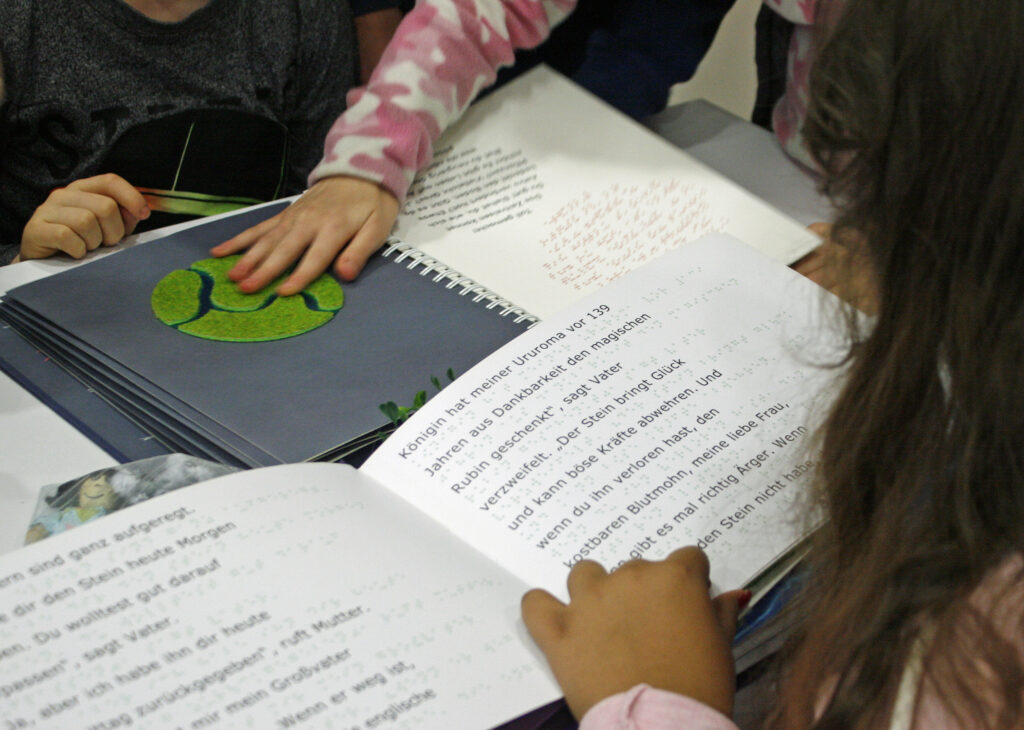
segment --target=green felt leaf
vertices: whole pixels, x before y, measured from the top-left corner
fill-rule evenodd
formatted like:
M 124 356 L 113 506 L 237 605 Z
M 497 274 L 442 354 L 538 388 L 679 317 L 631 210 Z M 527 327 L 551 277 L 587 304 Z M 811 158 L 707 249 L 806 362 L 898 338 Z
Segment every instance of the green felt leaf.
M 396 403 L 392 401 L 380 405 L 379 408 L 390 421 L 396 425 L 400 422 L 400 416 L 399 409 Z
M 201 308 L 200 295 L 202 287 L 202 278 L 193 271 L 175 270 L 160 280 L 154 289 L 151 298 L 151 306 L 155 316 L 167 325 L 176 326 L 197 316 Z

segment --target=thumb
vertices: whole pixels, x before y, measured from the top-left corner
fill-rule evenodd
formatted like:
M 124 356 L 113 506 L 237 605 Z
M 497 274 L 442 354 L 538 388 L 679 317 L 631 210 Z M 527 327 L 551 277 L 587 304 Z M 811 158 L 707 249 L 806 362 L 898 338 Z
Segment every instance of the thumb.
M 741 589 L 725 592 L 717 596 L 712 602 L 715 613 L 724 635 L 730 643 L 735 635 L 738 616 L 740 612 L 750 601 L 752 594 L 749 590 Z
M 120 212 L 124 226 L 125 236 L 131 235 L 141 219 L 135 215 L 127 208 L 120 206 Z

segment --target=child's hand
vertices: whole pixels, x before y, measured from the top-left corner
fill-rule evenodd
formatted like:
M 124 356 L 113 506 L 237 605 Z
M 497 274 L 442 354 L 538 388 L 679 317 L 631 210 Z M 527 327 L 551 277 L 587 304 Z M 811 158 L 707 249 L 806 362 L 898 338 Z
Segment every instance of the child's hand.
M 523 618 L 529 632 L 544 653 L 577 720 L 599 701 L 641 683 L 688 696 L 731 716 L 734 692 L 734 671 L 730 647 L 742 598 L 750 598 L 745 591 L 731 591 L 712 601 L 709 595 L 709 569 L 706 555 L 694 546 L 675 551 L 662 562 L 630 561 L 609 575 L 597 562 L 583 561 L 575 565 L 568 577 L 570 602 L 567 606 L 542 589 L 528 592 L 522 600 Z
M 808 229 L 819 236 L 822 240 L 821 244 L 796 262 L 792 264 L 792 268 L 820 286 L 836 294 L 839 282 L 837 267 L 838 257 L 842 252 L 831 238 L 831 224 L 819 222 L 808 225 Z
M 23 229 L 19 259 L 23 260 L 48 257 L 63 251 L 77 260 L 101 245 L 114 245 L 132 232 L 139 221 L 149 217 L 150 210 L 143 195 L 120 176 L 109 173 L 74 181 L 66 187 L 53 190 L 43 204 L 38 208 Z
M 865 313 L 874 314 L 877 309 L 877 298 L 868 263 L 859 241 L 837 241 L 832 234 L 832 225 L 824 223 L 814 223 L 807 227 L 824 240 L 819 246 L 792 265 L 793 269 Z
M 219 257 L 249 249 L 228 273 L 244 292 L 258 291 L 267 285 L 301 257 L 301 261 L 292 273 L 276 290 L 283 297 L 300 292 L 334 263 L 335 270 L 344 280 L 352 280 L 359 274 L 369 257 L 383 244 L 397 217 L 399 206 L 396 198 L 377 184 L 357 178 L 338 176 L 322 179 L 284 211 L 213 248 L 211 254 Z

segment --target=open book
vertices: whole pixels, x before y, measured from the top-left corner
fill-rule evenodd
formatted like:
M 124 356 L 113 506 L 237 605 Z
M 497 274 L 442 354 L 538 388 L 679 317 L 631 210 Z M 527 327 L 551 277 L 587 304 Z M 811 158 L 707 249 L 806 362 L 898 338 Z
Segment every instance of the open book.
M 210 247 L 279 210 L 281 202 L 206 221 L 195 227 L 9 291 L 0 314 L 47 356 L 62 364 L 169 449 L 242 466 L 336 459 L 370 440 L 388 422 L 378 406 L 390 402 L 409 408 L 417 391 L 433 392 L 430 378 L 460 373 L 521 332 L 536 317 L 544 317 L 647 260 L 713 229 L 730 232 L 787 264 L 814 245 L 814 237 L 796 223 L 549 70 L 540 67 L 484 100 L 439 142 L 437 160 L 416 180 L 392 243 L 355 282 L 344 284 L 345 304 L 325 326 L 301 336 L 269 342 L 212 342 L 183 335 L 154 318 L 149 297 L 161 278 L 206 257 Z M 131 431 L 112 429 L 85 414 L 77 418 L 111 445 L 117 459 L 149 457 L 152 446 Z M 0 366 L 45 398 L 55 387 L 39 380 L 49 366 L 30 349 L 20 357 L 0 355 Z
M 541 586 L 563 597 L 566 572 L 579 559 L 594 559 L 612 567 L 632 558 L 660 558 L 681 544 L 700 544 L 709 554 L 715 591 L 746 584 L 790 549 L 812 525 L 796 506 L 814 457 L 805 448 L 822 373 L 808 363 L 814 340 L 808 315 L 820 309 L 822 293 L 814 285 L 728 236 L 716 234 L 666 254 L 522 334 L 464 374 L 406 422 L 358 471 L 338 464 L 298 464 L 245 471 L 166 494 L 0 557 L 0 699 L 11 727 L 488 728 L 557 698 L 558 689 L 519 620 L 519 598 L 528 587 Z
M 457 124 L 438 141 L 433 162 L 415 179 L 396 227 L 395 240 L 408 244 L 409 256 L 429 258 L 441 270 L 468 277 L 521 309 L 542 318 L 661 253 L 713 231 L 730 233 L 783 263 L 792 263 L 818 244 L 818 239 L 796 222 L 548 68 L 541 65 L 472 107 Z

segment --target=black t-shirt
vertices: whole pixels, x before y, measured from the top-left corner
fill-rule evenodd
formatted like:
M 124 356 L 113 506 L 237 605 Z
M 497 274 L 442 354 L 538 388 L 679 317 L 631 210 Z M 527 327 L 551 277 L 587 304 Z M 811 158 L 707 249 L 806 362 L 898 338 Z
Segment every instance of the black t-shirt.
M 4 0 L 0 5 L 0 50 L 4 63 L 5 101 L 0 113 L 0 264 L 16 255 L 24 224 L 53 188 L 103 172 L 117 172 L 138 187 L 170 193 L 156 198 L 172 209 L 208 213 L 229 202 L 263 200 L 302 191 L 309 171 L 320 158 L 327 129 L 344 108 L 346 93 L 357 77 L 357 57 L 351 10 L 346 0 L 214 0 L 179 23 L 154 22 L 119 0 Z

